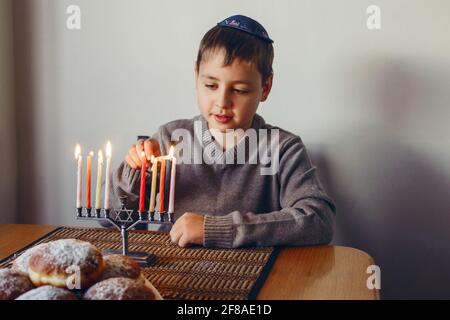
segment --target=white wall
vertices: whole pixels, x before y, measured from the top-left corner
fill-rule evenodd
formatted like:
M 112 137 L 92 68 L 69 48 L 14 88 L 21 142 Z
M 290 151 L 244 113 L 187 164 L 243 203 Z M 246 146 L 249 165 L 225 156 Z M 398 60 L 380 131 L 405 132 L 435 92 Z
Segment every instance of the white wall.
M 17 218 L 17 201 L 16 194 L 17 190 L 16 179 L 17 174 L 16 155 L 15 122 L 14 101 L 13 44 L 12 29 L 13 31 L 12 10 L 11 0 L 0 0 L 0 150 L 3 150 L 0 160 L 0 202 L 3 209 L 0 215 L 0 223 L 16 222 Z
M 193 65 L 198 44 L 203 34 L 219 20 L 236 13 L 252 16 L 264 24 L 275 41 L 275 82 L 269 101 L 260 106 L 260 113 L 267 121 L 299 134 L 304 140 L 321 172 L 325 185 L 338 204 L 336 243 L 361 248 L 373 256 L 382 269 L 382 298 L 450 297 L 450 261 L 447 246 L 450 239 L 450 131 L 448 127 L 450 91 L 450 44 L 448 38 L 450 2 L 442 0 L 312 1 L 215 1 L 25 0 L 15 6 L 15 20 L 21 23 L 16 45 L 23 49 L 21 57 L 26 66 L 18 66 L 18 84 L 22 89 L 18 106 L 21 113 L 34 115 L 21 136 L 21 156 L 31 153 L 32 162 L 21 166 L 21 188 L 31 196 L 28 202 L 21 199 L 21 221 L 74 225 L 75 178 L 73 148 L 78 141 L 86 151 L 99 148 L 110 138 L 114 148 L 114 166 L 120 162 L 138 134 L 150 134 L 162 123 L 178 118 L 194 116 L 197 112 L 193 78 Z M 65 27 L 66 7 L 77 3 L 82 9 L 82 30 L 72 32 Z M 366 27 L 366 9 L 369 4 L 378 4 L 382 10 L 382 31 L 369 31 Z

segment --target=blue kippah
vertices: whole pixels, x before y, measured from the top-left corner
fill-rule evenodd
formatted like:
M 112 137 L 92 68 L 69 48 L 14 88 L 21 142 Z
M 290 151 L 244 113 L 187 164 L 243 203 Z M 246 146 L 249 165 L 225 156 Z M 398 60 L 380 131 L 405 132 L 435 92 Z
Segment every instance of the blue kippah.
M 234 15 L 218 23 L 219 26 L 224 27 L 234 28 L 248 33 L 253 35 L 261 39 L 270 43 L 274 43 L 272 39 L 270 39 L 267 32 L 261 24 L 254 20 L 248 17 L 241 15 Z

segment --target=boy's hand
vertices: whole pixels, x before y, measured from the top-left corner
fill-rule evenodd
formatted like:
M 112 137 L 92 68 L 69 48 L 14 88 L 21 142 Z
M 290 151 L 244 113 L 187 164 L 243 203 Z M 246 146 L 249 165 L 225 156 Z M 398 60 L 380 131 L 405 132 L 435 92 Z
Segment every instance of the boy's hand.
M 192 212 L 187 212 L 177 219 L 170 232 L 171 241 L 176 244 L 182 247 L 186 247 L 190 244 L 194 244 L 203 245 L 204 229 L 204 215 Z
M 126 154 L 125 160 L 129 166 L 133 168 L 133 169 L 137 169 L 142 167 L 142 159 L 141 155 L 144 150 L 145 154 L 148 161 L 150 161 L 153 154 L 156 158 L 161 155 L 160 149 L 158 141 L 152 139 L 142 140 L 142 139 L 137 141 L 137 143 L 132 145 L 129 150 L 127 156 Z

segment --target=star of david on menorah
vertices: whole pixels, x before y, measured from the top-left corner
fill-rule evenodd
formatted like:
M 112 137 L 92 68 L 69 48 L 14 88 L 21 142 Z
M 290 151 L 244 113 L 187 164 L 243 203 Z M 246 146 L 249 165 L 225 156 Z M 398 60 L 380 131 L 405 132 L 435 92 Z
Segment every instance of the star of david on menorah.
M 86 206 L 81 205 L 82 201 L 81 190 L 82 162 L 81 149 L 78 144 L 74 155 L 78 162 L 77 181 L 77 199 L 76 216 L 77 220 L 90 220 L 104 222 L 108 222 L 120 231 L 122 243 L 122 250 L 110 249 L 103 250 L 103 254 L 121 254 L 129 256 L 135 260 L 141 265 L 147 266 L 155 262 L 155 257 L 153 254 L 146 252 L 129 251 L 129 246 L 128 239 L 129 231 L 138 225 L 147 224 L 173 224 L 175 188 L 176 166 L 176 160 L 173 145 L 170 149 L 169 155 L 156 157 L 152 156 L 151 181 L 149 210 L 145 210 L 145 202 L 147 175 L 147 160 L 144 153 L 141 157 L 142 162 L 139 201 L 139 209 L 135 210 L 127 207 L 127 196 L 120 196 L 121 208 L 110 208 L 110 183 L 111 144 L 108 142 L 106 149 L 106 159 L 107 157 L 104 206 L 102 209 L 100 204 L 101 182 L 103 158 L 100 150 L 98 154 L 97 183 L 95 205 L 95 209 L 93 213 L 91 203 L 91 169 L 93 152 L 90 152 L 87 158 L 86 191 Z M 166 184 L 170 184 L 168 204 L 168 211 L 165 210 L 165 194 L 167 190 Z M 156 207 L 156 191 L 157 183 L 159 186 L 159 205 Z M 166 167 L 171 169 L 171 174 L 166 174 Z

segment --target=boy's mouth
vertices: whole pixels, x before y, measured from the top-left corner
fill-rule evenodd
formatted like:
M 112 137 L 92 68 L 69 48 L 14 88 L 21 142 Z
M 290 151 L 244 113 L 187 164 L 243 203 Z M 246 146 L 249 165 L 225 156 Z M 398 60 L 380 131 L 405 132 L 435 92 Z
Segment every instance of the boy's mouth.
M 228 123 L 230 120 L 231 122 L 232 116 L 215 115 L 214 116 L 215 120 L 220 123 L 223 124 Z

